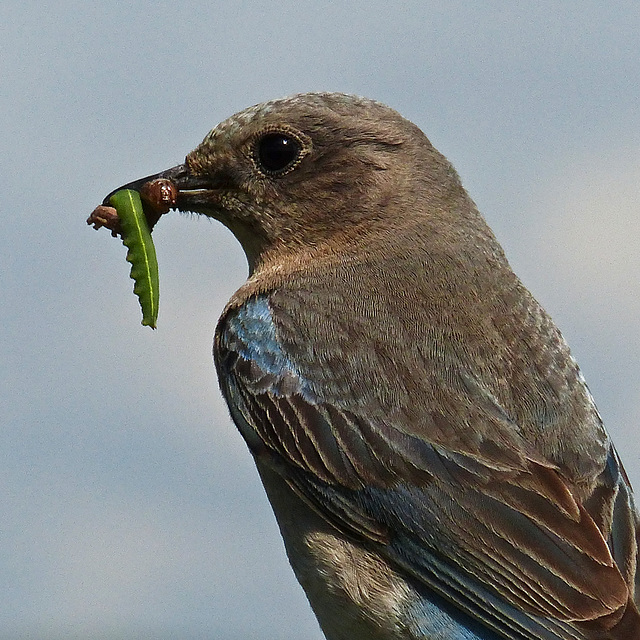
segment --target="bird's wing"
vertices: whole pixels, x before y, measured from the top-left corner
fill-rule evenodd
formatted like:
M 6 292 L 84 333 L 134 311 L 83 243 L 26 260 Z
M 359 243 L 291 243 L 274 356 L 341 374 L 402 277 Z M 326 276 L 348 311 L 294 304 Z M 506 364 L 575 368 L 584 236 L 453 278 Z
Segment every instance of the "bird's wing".
M 630 595 L 622 574 L 634 571 L 628 566 L 635 562 L 636 518 L 628 484 L 613 448 L 604 468 L 594 481 L 591 497 L 582 504 L 576 501 L 558 469 L 527 453 L 524 443 L 520 453 L 503 453 L 503 434 L 513 427 L 498 406 L 487 408 L 484 418 L 493 424 L 481 447 L 473 452 L 460 452 L 414 435 L 392 416 L 372 418 L 363 411 L 328 404 L 301 376 L 294 360 L 281 348 L 266 299 L 259 299 L 226 316 L 216 338 L 216 359 L 222 385 L 235 421 L 255 455 L 272 460 L 291 487 L 336 528 L 373 546 L 415 577 L 484 623 L 513 640 L 608 638 L 604 630 L 618 621 Z

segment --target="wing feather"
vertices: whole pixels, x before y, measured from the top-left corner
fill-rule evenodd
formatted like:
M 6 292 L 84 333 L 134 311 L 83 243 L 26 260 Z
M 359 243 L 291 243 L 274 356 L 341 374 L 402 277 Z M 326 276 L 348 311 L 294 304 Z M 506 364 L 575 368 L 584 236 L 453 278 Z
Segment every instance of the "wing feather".
M 503 442 L 479 441 L 468 450 L 426 440 L 421 429 L 413 429 L 396 416 L 381 417 L 327 403 L 302 379 L 295 365 L 278 344 L 273 329 L 258 324 L 258 336 L 248 334 L 239 319 L 228 318 L 216 342 L 216 358 L 224 391 L 238 426 L 256 456 L 269 456 L 290 487 L 338 530 L 376 548 L 411 575 L 511 640 L 601 638 L 624 638 L 606 633 L 631 606 L 627 581 L 631 581 L 637 562 L 637 518 L 627 481 L 613 447 L 599 477 L 595 479 L 590 498 L 580 503 L 558 469 L 518 442 L 513 426 L 499 423 L 496 433 L 512 433 Z M 484 419 L 492 423 L 506 420 L 504 412 L 486 399 Z M 583 635 L 587 623 L 594 629 L 592 637 Z M 508 454 L 500 458 L 500 445 L 506 443 Z M 261 311 L 262 323 L 269 323 L 268 314 Z M 445 415 L 438 415 L 440 428 L 444 428 Z M 257 343 L 261 353 L 251 353 Z

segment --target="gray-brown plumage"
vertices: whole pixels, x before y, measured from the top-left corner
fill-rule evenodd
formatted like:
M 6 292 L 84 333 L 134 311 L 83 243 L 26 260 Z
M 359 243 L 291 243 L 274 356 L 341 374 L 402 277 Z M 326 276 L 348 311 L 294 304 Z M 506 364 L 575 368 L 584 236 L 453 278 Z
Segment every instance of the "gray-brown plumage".
M 636 604 L 638 521 L 630 486 L 578 368 L 556 326 L 512 272 L 497 241 L 461 185 L 454 169 L 418 128 L 381 103 L 339 94 L 304 94 L 250 108 L 217 126 L 180 166 L 158 175 L 171 179 L 178 188 L 177 207 L 216 218 L 232 230 L 245 249 L 252 273 L 227 306 L 216 331 L 215 356 L 220 381 L 233 418 L 253 453 L 282 532 L 292 564 L 328 639 L 553 640 L 640 640 L 640 617 Z

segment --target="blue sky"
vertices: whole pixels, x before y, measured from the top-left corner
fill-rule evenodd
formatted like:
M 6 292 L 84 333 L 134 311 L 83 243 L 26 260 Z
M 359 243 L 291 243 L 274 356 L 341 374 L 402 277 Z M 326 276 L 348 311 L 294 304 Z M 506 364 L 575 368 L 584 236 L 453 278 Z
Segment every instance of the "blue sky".
M 114 186 L 179 163 L 217 122 L 253 103 L 306 90 L 334 90 L 362 94 L 387 103 L 418 124 L 454 165 L 506 250 L 514 269 L 555 318 L 573 349 L 634 484 L 640 486 L 640 146 L 640 5 L 636 2 L 360 2 L 205 2 L 37 2 L 5 0 L 0 9 L 0 176 L 0 356 L 1 502 L 0 549 L 0 638 L 134 638 L 322 640 L 320 632 L 288 565 L 270 510 L 250 458 L 220 399 L 211 359 L 211 342 L 216 320 L 227 298 L 247 275 L 241 248 L 221 225 L 188 216 L 165 215 L 154 232 L 162 288 L 158 331 L 142 327 L 122 244 L 85 226 L 86 216 Z

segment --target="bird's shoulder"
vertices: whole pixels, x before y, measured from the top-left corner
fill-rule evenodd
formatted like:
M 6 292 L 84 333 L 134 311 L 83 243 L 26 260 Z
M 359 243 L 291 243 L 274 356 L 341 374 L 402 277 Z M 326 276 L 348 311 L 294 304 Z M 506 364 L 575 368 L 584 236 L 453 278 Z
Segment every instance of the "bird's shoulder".
M 514 276 L 501 278 L 502 283 L 481 290 L 470 274 L 467 282 L 443 289 L 438 273 L 420 254 L 383 260 L 377 255 L 353 260 L 310 260 L 278 265 L 268 273 L 254 275 L 232 298 L 219 321 L 215 341 L 215 359 L 222 379 L 230 375 L 248 389 L 265 390 L 266 380 L 281 397 L 298 390 L 309 403 L 367 416 L 368 421 L 394 423 L 411 436 L 489 461 L 497 455 L 503 460 L 510 452 L 517 467 L 527 458 L 563 468 L 568 478 L 589 484 L 605 465 L 610 443 L 588 389 L 565 342 L 552 320 Z

